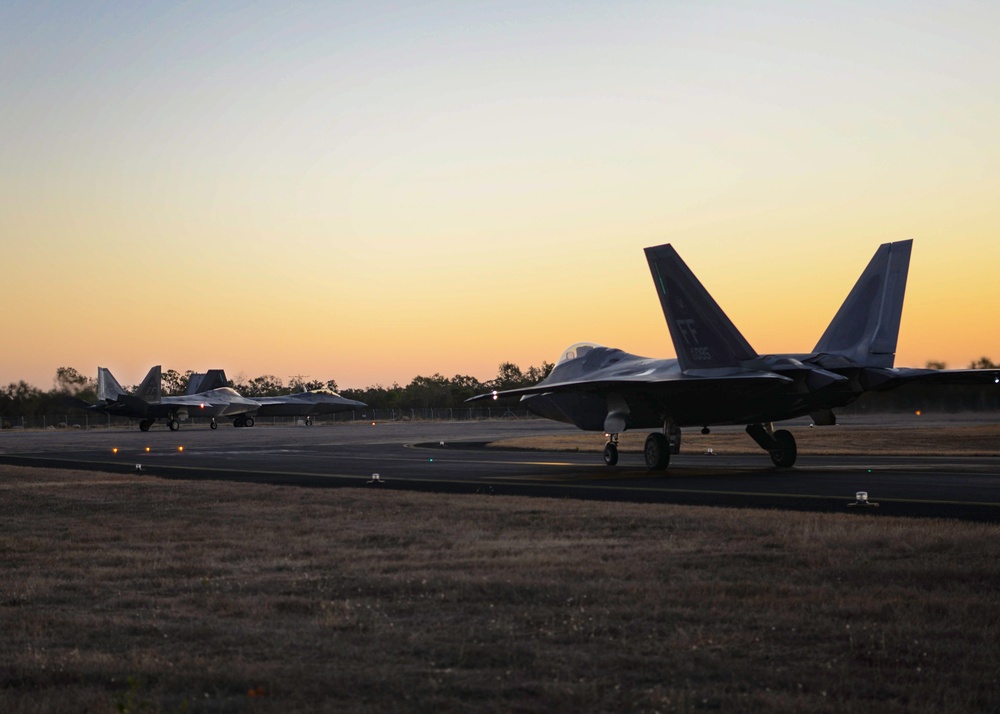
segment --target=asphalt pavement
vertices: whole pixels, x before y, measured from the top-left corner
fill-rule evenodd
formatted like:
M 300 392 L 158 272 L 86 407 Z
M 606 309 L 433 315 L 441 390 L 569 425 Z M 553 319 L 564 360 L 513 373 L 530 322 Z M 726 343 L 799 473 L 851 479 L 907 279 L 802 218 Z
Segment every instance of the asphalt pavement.
M 0 463 L 134 473 L 137 478 L 208 479 L 307 487 L 403 488 L 439 492 L 509 495 L 853 513 L 870 517 L 907 516 L 951 518 L 1000 522 L 1000 457 L 935 456 L 931 450 L 920 456 L 801 456 L 792 469 L 776 469 L 765 452 L 737 455 L 675 454 L 666 472 L 649 473 L 640 454 L 622 453 L 619 465 L 607 468 L 602 460 L 603 437 L 595 433 L 593 452 L 530 451 L 487 447 L 488 443 L 516 437 L 579 432 L 570 427 L 541 420 L 473 422 L 340 423 L 314 426 L 259 426 L 250 428 L 186 426 L 174 433 L 157 424 L 148 432 L 119 429 L 8 431 L 0 432 Z M 858 491 L 868 492 L 868 505 L 855 503 Z

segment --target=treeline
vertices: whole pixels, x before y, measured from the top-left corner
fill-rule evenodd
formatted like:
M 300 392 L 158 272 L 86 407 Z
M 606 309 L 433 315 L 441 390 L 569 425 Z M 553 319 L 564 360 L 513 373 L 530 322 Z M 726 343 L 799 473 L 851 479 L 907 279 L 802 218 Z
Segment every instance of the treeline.
M 339 392 L 344 397 L 364 402 L 374 409 L 444 409 L 461 407 L 467 398 L 494 390 L 512 389 L 534 385 L 549 374 L 554 365 L 548 362 L 523 370 L 512 362 L 500 363 L 496 378 L 482 382 L 472 376 L 458 375 L 448 378 L 436 373 L 430 376 L 418 376 L 405 386 L 394 383 L 390 386 L 376 385 L 361 389 L 346 389 Z M 978 387 L 908 386 L 887 392 L 865 394 L 857 401 L 837 411 L 844 414 L 919 410 L 942 412 L 1000 409 L 1000 388 L 987 390 Z M 76 397 L 92 403 L 97 400 L 97 381 L 80 373 L 75 368 L 61 367 L 55 373 L 52 390 L 44 391 L 23 381 L 0 388 L 0 417 L 34 417 L 66 413 L 65 397 Z M 323 388 L 338 392 L 336 380 L 309 380 L 302 376 L 291 377 L 287 384 L 274 375 L 262 375 L 251 379 L 241 374 L 227 383 L 246 397 L 286 395 L 308 389 Z M 163 395 L 184 395 L 193 371 L 166 370 L 161 374 Z M 984 357 L 967 365 L 972 369 L 1000 369 L 1000 365 Z M 945 369 L 946 365 L 941 362 L 928 362 L 928 368 Z M 124 388 L 134 393 L 136 386 Z
M 472 376 L 458 375 L 448 378 L 438 374 L 416 377 L 405 386 L 394 383 L 390 386 L 375 385 L 362 389 L 347 389 L 338 392 L 344 397 L 361 401 L 376 409 L 452 408 L 462 406 L 465 400 L 473 396 L 491 391 L 531 386 L 547 376 L 554 365 L 544 361 L 540 367 L 531 366 L 525 371 L 512 362 L 500 363 L 497 375 L 494 379 L 483 382 Z M 22 380 L 0 388 L 0 415 L 26 417 L 66 413 L 65 397 L 74 397 L 92 403 L 97 401 L 97 381 L 69 367 L 59 367 L 56 372 L 51 390 L 44 391 Z M 246 397 L 281 396 L 311 389 L 327 389 L 338 391 L 337 382 L 332 379 L 326 381 L 310 380 L 303 376 L 292 376 L 286 385 L 282 379 L 273 375 L 262 375 L 251 379 L 240 373 L 227 384 Z M 162 372 L 161 389 L 164 396 L 184 395 L 194 371 L 179 372 L 171 369 Z M 123 387 L 128 393 L 134 393 L 138 385 Z

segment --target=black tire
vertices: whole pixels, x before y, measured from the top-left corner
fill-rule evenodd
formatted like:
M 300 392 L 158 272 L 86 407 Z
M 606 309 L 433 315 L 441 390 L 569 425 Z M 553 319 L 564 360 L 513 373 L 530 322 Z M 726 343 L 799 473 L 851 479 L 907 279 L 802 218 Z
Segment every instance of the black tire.
M 308 426 L 312 426 L 313 423 L 311 417 L 306 417 L 305 420 L 305 425 Z
M 647 438 L 644 447 L 644 455 L 647 468 L 654 471 L 659 470 L 664 470 L 669 466 L 670 455 L 669 440 L 661 433 L 650 433 Z
M 779 443 L 779 447 L 770 451 L 770 455 L 773 462 L 777 467 L 786 468 L 793 466 L 797 458 L 797 445 L 794 437 L 788 430 L 779 430 L 774 433 L 775 441 Z
M 213 431 L 214 430 L 218 428 L 218 426 L 217 422 L 213 421 L 210 423 L 210 427 Z
M 618 448 L 615 444 L 608 442 L 605 447 L 603 454 L 605 464 L 608 466 L 613 466 L 617 464 L 619 459 L 619 452 Z
M 245 418 L 244 423 L 243 425 L 248 428 L 251 427 L 255 426 L 255 421 L 252 416 L 251 418 L 249 416 Z
M 245 426 L 245 418 L 241 415 L 237 415 L 233 420 L 233 425 L 238 428 Z
M 167 425 L 171 431 L 175 431 L 179 430 L 179 422 L 175 420 L 170 420 Z
M 144 419 L 139 422 L 139 427 L 142 432 L 147 432 L 150 428 L 152 421 Z

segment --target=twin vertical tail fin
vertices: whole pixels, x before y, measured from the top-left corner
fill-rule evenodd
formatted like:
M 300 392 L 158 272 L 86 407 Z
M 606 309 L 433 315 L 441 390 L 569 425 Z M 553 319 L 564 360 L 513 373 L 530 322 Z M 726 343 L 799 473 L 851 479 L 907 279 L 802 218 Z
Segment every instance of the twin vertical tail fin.
M 98 367 L 97 386 L 98 384 L 97 396 L 99 401 L 115 401 L 120 396 L 126 393 L 108 368 Z
M 912 239 L 880 246 L 815 347 L 813 352 L 843 356 L 858 364 L 870 367 L 892 368 L 894 361 L 912 245 Z
M 734 367 L 759 356 L 679 256 L 670 244 L 644 249 L 676 352 L 679 366 L 684 370 Z
M 190 395 L 209 391 L 215 389 L 228 386 L 228 382 L 224 370 L 218 369 L 212 369 L 203 374 L 195 373 L 191 374 L 185 394 Z
M 148 403 L 158 403 L 161 399 L 161 366 L 158 365 L 151 368 L 137 390 L 135 396 Z

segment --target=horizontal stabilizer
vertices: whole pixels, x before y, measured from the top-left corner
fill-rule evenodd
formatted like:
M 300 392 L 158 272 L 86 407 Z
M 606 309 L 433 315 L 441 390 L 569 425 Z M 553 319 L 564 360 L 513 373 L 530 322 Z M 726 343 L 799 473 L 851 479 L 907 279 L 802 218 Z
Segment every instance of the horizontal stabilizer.
M 680 257 L 670 244 L 644 249 L 676 352 L 681 370 L 730 367 L 739 366 L 742 361 L 755 359 L 758 355 Z

